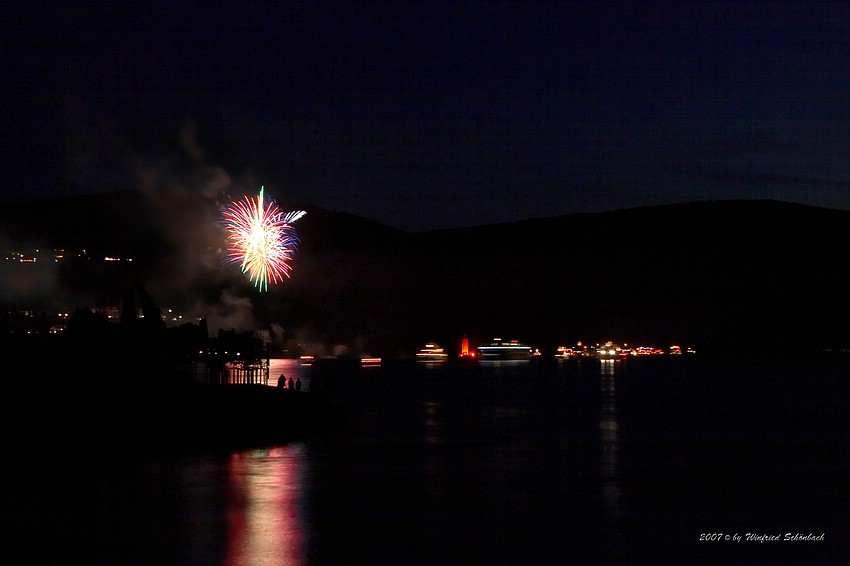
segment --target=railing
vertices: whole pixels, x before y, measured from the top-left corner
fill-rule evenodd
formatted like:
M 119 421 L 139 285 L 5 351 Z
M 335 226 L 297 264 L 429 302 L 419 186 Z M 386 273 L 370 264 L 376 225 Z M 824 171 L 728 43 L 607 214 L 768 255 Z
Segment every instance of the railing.
M 192 378 L 203 383 L 216 384 L 256 384 L 269 385 L 269 363 L 266 359 L 252 363 L 231 362 L 211 365 L 201 362 L 185 364 L 180 368 Z

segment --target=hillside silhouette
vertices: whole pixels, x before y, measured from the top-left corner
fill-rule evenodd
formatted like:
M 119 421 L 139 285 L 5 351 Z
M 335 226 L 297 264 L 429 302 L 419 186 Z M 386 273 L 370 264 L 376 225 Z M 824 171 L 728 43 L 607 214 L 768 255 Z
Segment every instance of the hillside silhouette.
M 676 342 L 711 350 L 766 348 L 787 351 L 846 347 L 850 342 L 850 304 L 845 300 L 850 281 L 843 259 L 850 246 L 850 212 L 772 201 L 713 201 L 554 217 L 476 227 L 408 233 L 353 215 L 282 202 L 282 209 L 304 208 L 308 214 L 297 225 L 301 241 L 291 279 L 265 293 L 257 293 L 244 279 L 236 283 L 253 303 L 253 314 L 262 324 L 282 323 L 289 329 L 305 329 L 322 341 L 356 344 L 363 351 L 386 356 L 409 354 L 431 339 L 456 349 L 462 335 L 481 341 L 494 337 L 515 338 L 546 348 L 577 341 L 618 340 L 666 345 Z M 0 243 L 7 247 L 33 241 L 42 246 L 89 249 L 93 255 L 133 256 L 132 279 L 142 281 L 156 297 L 156 278 L 163 278 L 162 259 L 181 245 L 179 230 L 164 231 L 157 212 L 136 193 L 123 193 L 0 205 Z M 104 272 L 92 262 L 68 262 L 60 273 L 60 284 L 105 300 L 126 292 L 128 271 Z M 185 294 L 200 293 L 210 305 L 222 296 L 220 288 L 234 282 L 207 277 L 195 278 Z M 192 215 L 192 207 L 182 207 L 182 213 Z

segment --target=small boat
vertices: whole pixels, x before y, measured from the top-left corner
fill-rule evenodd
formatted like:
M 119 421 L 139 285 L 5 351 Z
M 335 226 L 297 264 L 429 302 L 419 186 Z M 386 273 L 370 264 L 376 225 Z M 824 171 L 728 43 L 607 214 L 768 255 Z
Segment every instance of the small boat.
M 495 338 L 494 341 L 486 345 L 480 345 L 477 347 L 478 355 L 478 359 L 483 361 L 490 360 L 527 360 L 532 358 L 533 351 L 531 346 L 521 343 L 517 340 L 513 340 L 505 341 L 499 338 Z
M 428 343 L 416 354 L 416 358 L 418 361 L 429 362 L 439 362 L 446 361 L 448 356 L 444 349 L 435 343 Z

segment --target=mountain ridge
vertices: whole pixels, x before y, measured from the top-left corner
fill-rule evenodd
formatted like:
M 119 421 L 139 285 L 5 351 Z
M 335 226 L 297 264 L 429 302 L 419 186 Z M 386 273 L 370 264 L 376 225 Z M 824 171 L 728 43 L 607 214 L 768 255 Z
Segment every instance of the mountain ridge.
M 144 256 L 135 270 L 155 296 L 171 302 L 156 282 L 171 278 L 175 294 L 197 293 L 200 284 L 208 306 L 222 301 L 223 291 L 215 287 L 241 286 L 241 293 L 251 296 L 253 314 L 261 324 L 280 323 L 294 333 L 324 342 L 359 344 L 358 349 L 389 353 L 405 352 L 432 339 L 455 345 L 463 334 L 483 341 L 494 336 L 518 338 L 547 347 L 577 340 L 678 341 L 709 348 L 808 348 L 846 346 L 850 341 L 847 302 L 841 299 L 850 283 L 839 262 L 850 244 L 850 212 L 769 200 L 710 201 L 643 207 L 411 233 L 349 214 L 287 203 L 286 209 L 304 208 L 308 214 L 297 223 L 300 242 L 291 278 L 268 293 L 251 293 L 250 285 L 219 278 L 220 267 L 197 274 L 180 290 L 187 262 L 206 240 L 186 251 L 178 229 L 165 230 L 160 219 L 181 212 L 173 225 L 210 230 L 211 208 L 186 206 L 156 209 L 124 195 L 109 209 L 109 196 L 55 204 L 58 211 L 50 212 L 48 204 L 0 206 L 0 243 L 43 237 L 58 246 L 64 234 L 79 243 L 86 238 Z M 181 257 L 182 263 L 161 261 L 170 253 Z

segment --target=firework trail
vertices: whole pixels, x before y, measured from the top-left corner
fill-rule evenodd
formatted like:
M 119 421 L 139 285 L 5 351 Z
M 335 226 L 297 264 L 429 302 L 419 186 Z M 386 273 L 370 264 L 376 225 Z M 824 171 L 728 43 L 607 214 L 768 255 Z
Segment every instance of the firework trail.
M 260 291 L 267 291 L 269 283 L 277 284 L 290 275 L 291 268 L 290 263 L 297 249 L 298 239 L 293 223 L 306 214 L 305 211 L 282 212 L 272 199 L 264 199 L 264 189 L 262 186 L 256 198 L 245 197 L 240 201 L 233 203 L 223 210 L 224 225 L 228 232 L 228 243 L 227 260 L 232 263 L 239 263 L 242 271 Z

